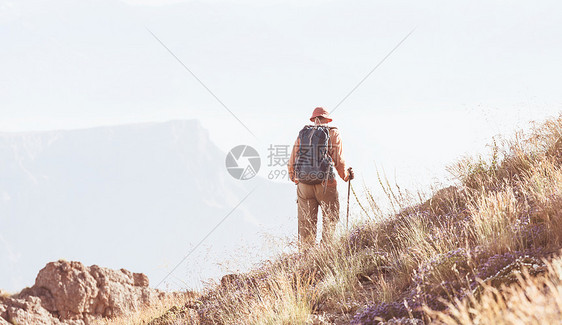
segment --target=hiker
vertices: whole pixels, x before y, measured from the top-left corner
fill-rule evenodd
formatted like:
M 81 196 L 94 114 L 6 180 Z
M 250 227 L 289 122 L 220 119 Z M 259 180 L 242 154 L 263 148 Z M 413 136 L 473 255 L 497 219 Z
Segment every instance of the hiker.
M 318 207 L 321 207 L 323 220 L 322 240 L 323 244 L 331 241 L 339 218 L 339 202 L 336 179 L 334 172 L 334 167 L 340 177 L 346 182 L 355 178 L 352 168 L 346 169 L 343 153 L 342 142 L 339 131 L 336 127 L 330 127 L 326 124 L 332 121 L 327 111 L 321 107 L 314 108 L 310 121 L 315 125 L 307 125 L 300 131 L 293 147 L 288 166 L 289 177 L 297 186 L 298 226 L 299 247 L 304 248 L 309 247 L 315 244 L 316 240 L 318 213 Z

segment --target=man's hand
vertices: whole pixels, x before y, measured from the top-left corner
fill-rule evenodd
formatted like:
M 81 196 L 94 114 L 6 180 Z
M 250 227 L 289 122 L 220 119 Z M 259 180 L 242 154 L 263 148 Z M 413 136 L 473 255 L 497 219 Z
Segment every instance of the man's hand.
M 347 171 L 348 171 L 348 176 L 346 181 L 349 181 L 354 179 L 354 172 L 350 166 Z
M 299 182 L 296 178 L 294 174 L 290 175 L 289 176 L 290 181 L 292 181 L 296 186 Z

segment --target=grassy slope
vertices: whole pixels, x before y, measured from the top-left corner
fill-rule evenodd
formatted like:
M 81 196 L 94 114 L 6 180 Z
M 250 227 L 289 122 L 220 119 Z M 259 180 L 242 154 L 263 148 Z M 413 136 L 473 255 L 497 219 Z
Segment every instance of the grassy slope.
M 346 324 L 370 324 L 385 320 L 394 323 L 472 323 L 477 320 L 481 323 L 542 323 L 562 318 L 562 260 L 556 257 L 562 245 L 562 116 L 537 126 L 526 135 L 519 134 L 513 139 L 494 146 L 492 158 L 464 159 L 451 169 L 458 181 L 458 186 L 437 191 L 430 201 L 411 206 L 408 195 L 385 188 L 394 206 L 401 207 L 400 212 L 390 218 L 382 218 L 373 199 L 363 205 L 371 208 L 373 221 L 360 226 L 330 245 L 317 247 L 306 253 L 285 255 L 246 274 L 234 276 L 224 283 L 209 286 L 198 299 L 182 305 L 154 320 L 151 324 L 179 324 L 190 323 L 213 324 Z

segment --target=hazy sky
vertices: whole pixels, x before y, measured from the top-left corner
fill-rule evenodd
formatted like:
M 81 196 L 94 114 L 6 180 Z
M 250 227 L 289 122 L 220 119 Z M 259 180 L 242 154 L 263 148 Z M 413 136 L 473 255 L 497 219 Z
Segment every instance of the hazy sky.
M 444 168 L 461 155 L 481 151 L 493 135 L 526 126 L 528 121 L 558 114 L 562 105 L 562 4 L 558 1 L 325 1 L 313 0 L 289 1 L 97 0 L 2 0 L 0 9 L 0 131 L 15 131 L 86 127 L 110 124 L 190 118 L 200 119 L 219 147 L 226 151 L 241 143 L 253 144 L 265 155 L 269 144 L 291 144 L 314 107 L 319 105 L 332 109 L 412 28 L 417 30 L 334 112 L 334 122 L 342 131 L 348 160 L 370 183 L 375 164 L 408 184 L 428 184 L 433 176 L 442 177 Z M 253 137 L 152 36 L 147 29 L 151 30 L 258 138 Z

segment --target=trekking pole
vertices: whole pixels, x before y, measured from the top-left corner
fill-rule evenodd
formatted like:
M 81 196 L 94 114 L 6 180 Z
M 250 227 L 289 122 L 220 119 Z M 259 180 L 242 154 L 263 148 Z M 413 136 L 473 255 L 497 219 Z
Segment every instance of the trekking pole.
M 346 230 L 350 230 L 348 228 L 349 214 L 349 210 L 350 202 L 349 204 L 350 198 L 350 193 L 351 183 L 351 179 L 349 179 L 348 182 L 348 190 L 347 203 L 347 207 L 346 224 Z M 351 168 L 347 169 L 350 170 L 351 170 Z

